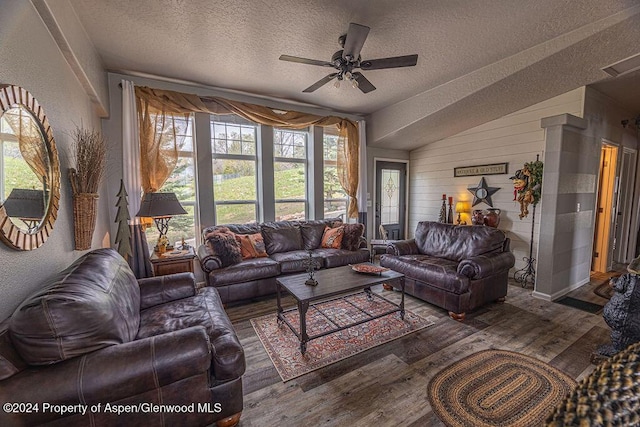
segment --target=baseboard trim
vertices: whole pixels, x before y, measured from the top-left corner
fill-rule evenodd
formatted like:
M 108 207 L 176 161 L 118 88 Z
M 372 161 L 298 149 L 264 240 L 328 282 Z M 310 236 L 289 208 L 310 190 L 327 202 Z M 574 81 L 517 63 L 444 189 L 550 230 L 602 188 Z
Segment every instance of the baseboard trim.
M 572 285 L 568 288 L 563 289 L 550 295 L 545 293 L 539 292 L 534 290 L 531 295 L 536 298 L 548 301 L 554 301 L 564 296 L 570 292 L 590 282 L 590 278 L 587 278 L 577 283 Z

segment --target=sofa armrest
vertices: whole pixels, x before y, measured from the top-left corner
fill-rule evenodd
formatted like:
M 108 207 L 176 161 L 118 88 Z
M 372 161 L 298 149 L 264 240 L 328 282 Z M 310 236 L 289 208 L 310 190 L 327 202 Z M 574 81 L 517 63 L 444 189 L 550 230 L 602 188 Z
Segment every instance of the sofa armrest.
M 420 253 L 417 245 L 414 238 L 409 240 L 403 240 L 395 242 L 391 242 L 387 244 L 387 248 L 386 253 L 398 256 L 403 255 L 407 255 L 418 254 Z
M 212 255 L 210 249 L 206 244 L 203 244 L 198 247 L 197 252 L 197 256 L 200 263 L 202 269 L 205 273 L 209 273 L 216 269 L 222 268 L 222 261 L 218 256 Z
M 515 256 L 510 252 L 500 252 L 502 253 L 487 255 L 482 255 L 463 260 L 459 264 L 457 270 L 458 274 L 464 275 L 472 279 L 479 279 L 490 276 L 499 272 L 510 269 L 515 263 Z
M 82 404 L 113 403 L 142 394 L 196 375 L 205 373 L 208 377 L 211 363 L 211 351 L 208 337 L 204 326 L 195 326 L 177 331 L 121 344 L 114 345 L 56 364 L 40 367 L 29 368 L 1 382 L 0 398 L 3 402 L 38 403 L 41 410 L 42 403 L 57 404 Z M 40 410 L 37 414 L 7 414 L 0 410 L 0 425 L 38 425 L 51 421 L 60 416 L 54 411 L 45 412 Z
M 196 295 L 196 283 L 194 273 L 186 272 L 142 279 L 138 279 L 138 283 L 140 288 L 140 301 L 141 309 L 145 309 L 153 306 L 180 299 Z

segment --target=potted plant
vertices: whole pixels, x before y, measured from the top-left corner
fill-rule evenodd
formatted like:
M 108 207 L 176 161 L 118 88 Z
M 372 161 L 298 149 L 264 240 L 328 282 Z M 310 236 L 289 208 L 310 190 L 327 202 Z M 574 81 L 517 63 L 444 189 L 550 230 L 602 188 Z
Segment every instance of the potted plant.
M 96 209 L 98 197 L 98 189 L 104 174 L 106 159 L 106 141 L 99 131 L 85 129 L 77 126 L 72 135 L 73 141 L 71 157 L 72 161 L 75 166 L 69 169 L 69 175 L 73 196 L 74 234 L 76 250 L 86 250 L 91 248 L 91 243 L 96 221 Z

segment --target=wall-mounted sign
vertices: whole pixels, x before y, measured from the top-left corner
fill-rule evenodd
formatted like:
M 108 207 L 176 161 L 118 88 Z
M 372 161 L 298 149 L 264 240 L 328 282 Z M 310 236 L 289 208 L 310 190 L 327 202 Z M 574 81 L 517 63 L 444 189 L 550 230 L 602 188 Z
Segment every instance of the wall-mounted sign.
M 508 163 L 498 163 L 496 164 L 480 165 L 472 166 L 458 167 L 454 168 L 454 177 L 461 177 L 483 175 L 506 174 L 508 173 Z

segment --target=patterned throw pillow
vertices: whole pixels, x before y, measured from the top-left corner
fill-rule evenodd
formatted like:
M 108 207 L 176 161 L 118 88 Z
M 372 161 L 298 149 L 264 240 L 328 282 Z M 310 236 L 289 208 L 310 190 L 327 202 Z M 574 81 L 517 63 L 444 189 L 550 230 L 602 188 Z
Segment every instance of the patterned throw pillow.
M 344 224 L 344 236 L 342 240 L 342 248 L 351 251 L 355 251 L 359 249 L 361 243 L 361 239 L 364 233 L 364 224 L 358 223 L 353 224 Z
M 322 239 L 321 246 L 323 248 L 329 248 L 340 249 L 344 233 L 344 226 L 339 226 L 341 227 L 333 228 L 325 227 Z
M 240 244 L 242 256 L 243 259 L 250 259 L 254 258 L 267 257 L 268 255 L 266 251 L 264 242 L 261 233 L 257 233 L 253 234 L 236 234 L 235 237 L 239 244 Z
M 242 262 L 242 256 L 240 246 L 235 237 L 235 234 L 225 227 L 219 227 L 205 235 L 206 243 L 209 254 L 219 259 L 221 267 L 225 267 Z

